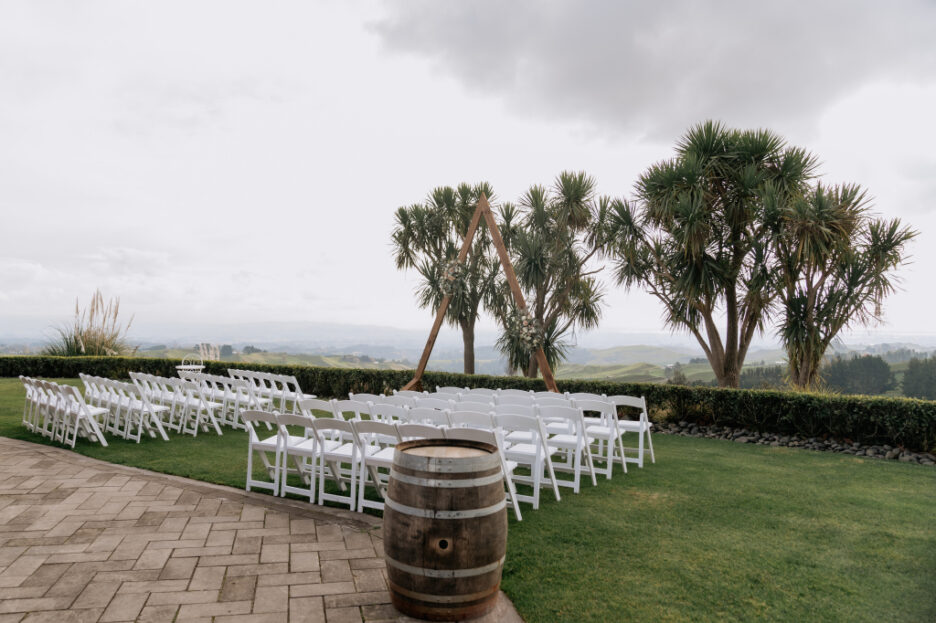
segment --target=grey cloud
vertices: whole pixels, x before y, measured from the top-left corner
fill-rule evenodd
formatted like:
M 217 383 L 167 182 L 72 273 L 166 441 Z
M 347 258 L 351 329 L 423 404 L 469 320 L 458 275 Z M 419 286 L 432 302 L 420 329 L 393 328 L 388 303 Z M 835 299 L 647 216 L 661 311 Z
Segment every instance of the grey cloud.
M 869 82 L 884 79 L 899 81 L 932 81 L 936 75 L 936 3 L 929 1 L 752 2 L 744 0 L 725 2 L 539 2 L 440 2 L 395 2 L 384 17 L 372 25 L 388 51 L 428 58 L 441 73 L 453 75 L 471 91 L 501 97 L 514 113 L 584 123 L 601 132 L 624 132 L 669 140 L 693 123 L 715 117 L 736 125 L 810 128 L 826 105 Z

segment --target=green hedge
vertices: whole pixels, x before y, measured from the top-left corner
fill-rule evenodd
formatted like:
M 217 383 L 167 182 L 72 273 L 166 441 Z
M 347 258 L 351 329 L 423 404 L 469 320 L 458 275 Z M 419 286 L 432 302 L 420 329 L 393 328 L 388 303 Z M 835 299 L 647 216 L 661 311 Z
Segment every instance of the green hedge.
M 912 399 L 818 394 L 767 390 L 742 390 L 641 383 L 620 383 L 564 379 L 559 386 L 564 391 L 646 396 L 654 420 L 672 419 L 778 433 L 852 440 L 864 443 L 899 445 L 910 449 L 931 451 L 936 449 L 936 402 Z M 228 368 L 241 367 L 296 376 L 304 391 L 328 397 L 344 397 L 350 392 L 389 393 L 392 389 L 401 387 L 412 378 L 412 371 L 373 370 L 251 364 L 206 361 L 206 371 L 225 375 Z M 30 376 L 52 378 L 75 378 L 80 372 L 113 378 L 127 378 L 130 371 L 141 371 L 174 377 L 179 360 L 143 358 L 0 356 L 0 377 Z M 472 375 L 428 371 L 423 378 L 425 387 L 445 386 L 535 389 L 545 389 L 544 382 L 517 377 Z

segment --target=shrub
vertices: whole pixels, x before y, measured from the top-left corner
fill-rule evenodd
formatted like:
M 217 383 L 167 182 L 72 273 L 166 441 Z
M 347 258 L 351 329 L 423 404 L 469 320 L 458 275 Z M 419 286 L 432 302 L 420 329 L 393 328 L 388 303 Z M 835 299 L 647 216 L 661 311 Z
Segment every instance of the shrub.
M 559 382 L 562 391 L 646 396 L 653 420 L 672 419 L 776 433 L 847 439 L 867 444 L 899 445 L 914 450 L 936 450 L 936 402 L 915 399 L 823 394 L 772 390 L 748 390 L 642 383 L 619 383 L 603 381 L 565 380 Z M 206 372 L 225 375 L 228 368 L 245 365 L 252 369 L 296 376 L 303 390 L 325 397 L 347 396 L 349 392 L 387 393 L 406 384 L 412 377 L 412 371 L 352 369 L 260 364 L 235 364 L 217 361 L 206 361 Z M 80 372 L 113 378 L 127 378 L 131 370 L 174 377 L 179 360 L 117 357 L 0 356 L 0 378 L 21 375 L 51 378 L 75 378 Z M 509 388 L 544 390 L 542 379 L 504 376 L 467 375 L 443 372 L 426 372 L 422 382 L 427 389 L 442 386 Z

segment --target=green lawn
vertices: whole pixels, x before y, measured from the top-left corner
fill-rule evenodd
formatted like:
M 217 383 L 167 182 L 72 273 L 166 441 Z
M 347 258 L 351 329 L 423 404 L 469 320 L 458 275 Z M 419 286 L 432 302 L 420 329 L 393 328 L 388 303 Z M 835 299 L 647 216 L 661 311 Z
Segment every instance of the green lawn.
M 536 513 L 524 504 L 524 522 L 512 522 L 503 587 L 528 623 L 578 621 L 936 621 L 936 469 L 835 454 L 736 444 L 732 442 L 656 435 L 657 464 L 587 486 L 578 496 L 564 489 L 562 502 L 546 501 Z M 174 437 L 171 442 L 146 441 L 138 445 L 114 439 L 107 449 L 80 442 L 77 452 L 106 460 L 241 487 L 246 461 L 244 433 L 225 431 L 224 436 Z M 24 393 L 17 379 L 0 379 L 0 435 L 39 441 L 20 426 Z

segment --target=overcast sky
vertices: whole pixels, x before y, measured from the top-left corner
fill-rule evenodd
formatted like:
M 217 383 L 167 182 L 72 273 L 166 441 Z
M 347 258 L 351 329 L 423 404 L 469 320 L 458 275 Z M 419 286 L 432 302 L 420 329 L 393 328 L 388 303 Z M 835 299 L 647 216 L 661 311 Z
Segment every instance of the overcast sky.
M 394 270 L 388 240 L 395 208 L 422 200 L 433 186 L 488 180 L 503 200 L 514 200 L 532 183 L 548 184 L 560 170 L 585 170 L 597 178 L 600 193 L 628 197 L 641 170 L 670 154 L 676 140 L 689 126 L 710 117 L 738 127 L 767 127 L 819 155 L 826 182 L 858 182 L 869 190 L 881 215 L 900 217 L 922 232 L 912 247 L 913 264 L 901 271 L 904 289 L 885 305 L 888 333 L 936 333 L 932 326 L 936 232 L 936 3 L 931 2 L 458 2 L 53 2 L 4 0 L 0 7 L 0 335 L 37 334 L 68 317 L 78 296 L 85 303 L 95 288 L 119 298 L 140 336 L 169 325 L 300 320 L 428 328 L 432 316 L 414 305 L 415 277 Z M 661 331 L 660 306 L 643 292 L 625 292 L 609 283 L 603 326 L 608 331 Z

